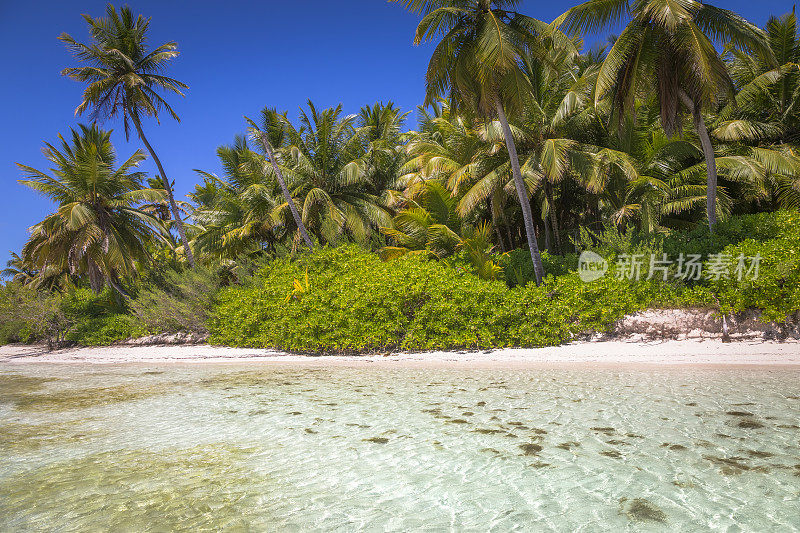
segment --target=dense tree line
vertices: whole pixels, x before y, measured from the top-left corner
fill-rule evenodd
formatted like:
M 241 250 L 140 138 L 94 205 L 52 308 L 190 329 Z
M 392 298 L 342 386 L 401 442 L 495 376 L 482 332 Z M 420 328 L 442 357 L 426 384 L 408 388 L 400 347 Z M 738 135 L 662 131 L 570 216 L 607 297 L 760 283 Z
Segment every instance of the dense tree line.
M 217 150 L 223 174 L 196 170 L 201 181 L 185 201 L 179 201 L 145 132 L 145 121 L 164 112 L 178 120 L 165 95 L 181 95 L 186 85 L 164 74 L 178 50 L 174 41 L 149 49 L 146 38 L 150 20 L 110 5 L 104 18 L 86 17 L 91 39 L 86 43 L 61 35 L 79 63 L 62 73 L 87 85 L 76 113 L 88 112 L 91 120 L 120 118 L 127 137 L 131 125 L 160 172 L 150 179 L 136 168 L 146 155 L 139 150 L 119 163 L 107 132 L 93 125 L 80 127 L 44 150 L 53 167 L 47 172 L 23 165 L 24 183 L 54 201 L 57 210 L 31 229 L 31 239 L 5 272 L 19 282 L 49 289 L 81 284 L 99 292 L 107 284 L 126 299 L 126 283 L 148 270 L 155 256 L 187 264 L 220 264 L 354 241 L 387 259 L 411 253 L 441 258 L 463 253 L 481 277 L 492 279 L 498 275 L 496 256 L 520 248 L 529 250 L 537 284 L 544 276 L 539 247 L 554 255 L 570 252 L 582 229 L 666 233 L 714 224 L 733 215 L 800 208 L 800 44 L 795 13 L 772 17 L 762 30 L 730 11 L 692 0 L 584 2 L 549 24 L 516 12 L 513 0 L 402 0 L 405 7 L 421 16 L 414 42 L 436 42 L 426 76 L 426 101 L 417 111 L 418 129 L 407 131 L 408 113 L 388 101 L 365 106 L 353 115 L 345 115 L 341 106 L 319 110 L 310 100 L 294 121 L 287 112 L 265 107 L 257 118 L 243 121 L 243 134 Z M 625 23 L 624 30 L 606 45 L 585 50 L 580 34 Z

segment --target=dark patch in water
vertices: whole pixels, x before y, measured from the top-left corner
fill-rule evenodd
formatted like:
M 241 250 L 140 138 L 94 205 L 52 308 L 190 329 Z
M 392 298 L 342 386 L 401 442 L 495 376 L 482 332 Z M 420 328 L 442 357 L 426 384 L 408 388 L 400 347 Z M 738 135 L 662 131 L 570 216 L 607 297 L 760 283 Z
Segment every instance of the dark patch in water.
M 381 444 L 385 444 L 389 442 L 389 439 L 384 437 L 370 437 L 372 438 L 363 439 L 364 442 L 369 442 Z
M 679 444 L 662 443 L 661 447 L 664 447 L 669 449 L 673 451 L 684 451 L 689 449 L 687 447 L 680 444 Z
M 452 419 L 447 421 L 449 422 L 447 423 L 458 424 L 469 424 L 469 422 L 467 420 L 463 419 Z
M 539 469 L 544 468 L 550 466 L 550 465 L 551 464 L 540 461 L 536 461 L 538 462 L 532 463 L 528 466 Z
M 318 433 L 317 431 L 310 428 L 306 428 L 305 431 L 305 432 L 310 434 L 314 434 Z
M 747 450 L 747 452 L 746 453 L 752 457 L 761 458 L 769 458 L 774 456 L 774 454 L 773 453 L 757 450 Z
M 74 409 L 82 409 L 144 399 L 164 395 L 174 391 L 174 383 L 166 383 L 150 384 L 139 382 L 132 382 L 116 386 L 92 388 L 63 391 L 58 391 L 16 395 L 13 400 L 17 409 L 28 411 L 64 411 Z
M 624 441 L 615 439 L 610 440 L 606 441 L 607 444 L 612 445 L 628 445 L 628 443 Z
M 505 432 L 503 430 L 495 429 L 481 428 L 477 428 L 472 431 L 477 433 L 484 434 L 496 434 Z
M 564 449 L 565 450 L 569 450 L 574 447 L 579 447 L 581 443 L 574 441 L 567 441 L 569 442 L 564 442 L 557 445 L 556 444 L 556 448 Z
M 703 455 L 703 459 L 707 460 L 720 467 L 720 472 L 725 475 L 733 475 L 740 474 L 744 471 L 751 471 L 763 473 L 768 473 L 769 469 L 762 466 L 754 467 L 747 463 L 747 459 L 739 456 L 726 457 L 722 457 L 710 455 Z
M 698 405 L 697 402 L 691 402 L 684 404 L 687 406 L 691 406 L 693 407 Z
M 533 443 L 525 443 L 518 446 L 523 452 L 524 455 L 536 455 L 544 449 L 541 445 Z
M 616 432 L 615 428 L 611 427 L 592 427 L 591 430 L 609 435 L 616 433 Z
M 644 498 L 634 498 L 636 499 L 621 498 L 619 502 L 619 512 L 624 515 L 633 522 L 650 522 L 667 523 L 667 516 L 664 512 L 651 502 Z
M 727 411 L 725 414 L 732 416 L 743 417 L 750 417 L 754 416 L 753 413 L 748 412 L 744 411 Z
M 600 452 L 600 454 L 611 458 L 617 458 L 617 459 L 622 457 L 622 455 L 619 451 L 613 450 L 605 450 Z
M 474 414 L 475 413 L 470 411 L 466 411 L 462 413 L 462 416 L 473 416 Z
M 736 425 L 741 428 L 750 429 L 759 429 L 765 427 L 764 425 L 757 421 L 753 420 L 743 420 Z
M 302 415 L 302 412 L 297 411 L 294 411 L 286 413 L 288 415 L 296 416 L 298 415 Z

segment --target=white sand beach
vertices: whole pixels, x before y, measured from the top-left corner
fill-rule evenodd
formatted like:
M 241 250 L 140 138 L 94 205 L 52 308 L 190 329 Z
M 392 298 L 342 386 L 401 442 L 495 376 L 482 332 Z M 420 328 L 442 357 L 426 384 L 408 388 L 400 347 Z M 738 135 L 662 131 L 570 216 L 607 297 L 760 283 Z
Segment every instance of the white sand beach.
M 485 351 L 458 351 L 335 356 L 292 354 L 266 349 L 236 348 L 205 345 L 121 346 L 87 348 L 73 348 L 51 351 L 40 345 L 9 345 L 0 347 L 0 364 L 55 363 L 121 364 L 126 363 L 166 364 L 173 363 L 219 363 L 256 362 L 269 364 L 316 365 L 365 365 L 455 367 L 512 367 L 547 364 L 598 364 L 699 365 L 800 365 L 800 340 L 776 341 L 750 340 L 730 343 L 704 339 L 687 339 L 650 342 L 639 342 L 618 340 L 579 342 L 553 347 L 529 349 L 516 348 Z

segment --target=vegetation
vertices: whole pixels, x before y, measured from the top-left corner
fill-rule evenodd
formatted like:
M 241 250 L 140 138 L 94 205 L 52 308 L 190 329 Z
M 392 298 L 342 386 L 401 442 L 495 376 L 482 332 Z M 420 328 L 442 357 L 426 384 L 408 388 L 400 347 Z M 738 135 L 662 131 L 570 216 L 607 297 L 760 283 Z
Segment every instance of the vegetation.
M 421 18 L 413 42 L 437 41 L 428 66 L 426 98 L 413 131 L 406 128 L 408 114 L 390 102 L 367 105 L 347 116 L 341 106 L 321 110 L 309 100 L 296 119 L 267 106 L 230 145 L 217 148 L 222 174 L 196 170 L 202 180 L 185 201 L 178 201 L 141 124 L 164 110 L 178 118 L 160 92 L 181 94 L 186 85 L 162 74 L 178 53 L 176 42 L 147 47 L 149 20 L 111 5 L 101 19 L 85 16 L 92 40 L 86 45 L 67 35 L 61 36 L 81 65 L 63 73 L 87 85 L 77 114 L 90 110 L 91 125 L 80 125 L 55 145 L 45 144 L 49 172 L 22 165 L 23 183 L 54 201 L 54 212 L 32 228 L 30 240 L 9 262 L 0 296 L 0 341 L 103 344 L 147 333 L 210 333 L 213 342 L 309 351 L 338 352 L 549 345 L 603 330 L 626 313 L 649 307 L 701 307 L 728 314 L 756 308 L 768 322 L 800 321 L 800 41 L 795 13 L 772 17 L 762 30 L 730 11 L 699 2 L 584 2 L 549 24 L 517 12 L 515 0 L 398 0 Z M 118 164 L 109 133 L 93 125 L 98 119 L 121 117 L 126 137 L 131 123 L 160 171 L 153 177 L 136 170 L 145 155 L 140 150 Z M 610 264 L 606 277 L 587 283 L 578 276 L 578 255 L 591 248 Z M 625 24 L 608 46 L 584 50 L 581 33 Z M 685 277 L 683 261 L 691 255 L 708 276 Z M 666 256 L 674 261 L 648 277 L 647 265 Z M 644 275 L 631 280 L 632 258 L 644 261 Z

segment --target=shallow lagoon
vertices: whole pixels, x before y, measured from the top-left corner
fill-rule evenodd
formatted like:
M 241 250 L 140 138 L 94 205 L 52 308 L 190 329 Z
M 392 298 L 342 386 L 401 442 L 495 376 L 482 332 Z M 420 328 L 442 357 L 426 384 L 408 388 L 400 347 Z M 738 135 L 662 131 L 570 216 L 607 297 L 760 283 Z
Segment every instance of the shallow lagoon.
M 653 530 L 800 531 L 800 369 L 782 368 L 601 367 L 571 366 L 503 370 L 342 367 L 319 366 L 199 365 L 121 366 L 23 365 L 0 367 L 0 531 L 209 529 L 252 530 L 468 530 L 649 531 Z

